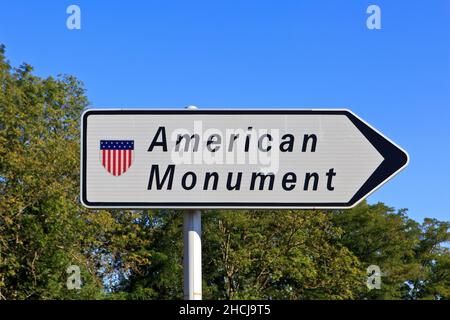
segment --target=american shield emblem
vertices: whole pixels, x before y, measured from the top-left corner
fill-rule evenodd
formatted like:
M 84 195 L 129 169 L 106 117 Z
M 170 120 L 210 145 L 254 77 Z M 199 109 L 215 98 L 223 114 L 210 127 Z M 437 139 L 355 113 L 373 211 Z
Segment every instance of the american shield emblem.
M 129 170 L 134 161 L 134 140 L 100 140 L 100 160 L 102 165 L 108 172 L 114 176 L 120 176 L 125 173 Z

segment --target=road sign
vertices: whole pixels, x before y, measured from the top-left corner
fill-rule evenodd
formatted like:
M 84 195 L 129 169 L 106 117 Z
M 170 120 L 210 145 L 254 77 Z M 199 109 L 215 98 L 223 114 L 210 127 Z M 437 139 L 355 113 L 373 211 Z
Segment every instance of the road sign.
M 103 110 L 86 110 L 82 116 L 81 165 L 81 202 L 89 208 L 320 208 L 351 208 L 374 191 L 404 168 L 408 162 L 408 154 L 349 110 L 126 110 Z

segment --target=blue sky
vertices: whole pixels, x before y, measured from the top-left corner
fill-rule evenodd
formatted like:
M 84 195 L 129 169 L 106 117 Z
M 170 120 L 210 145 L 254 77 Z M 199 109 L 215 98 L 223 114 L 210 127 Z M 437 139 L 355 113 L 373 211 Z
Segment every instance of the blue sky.
M 257 0 L 175 1 L 32 1 L 3 1 L 0 5 L 0 43 L 7 45 L 7 56 L 14 66 L 26 61 L 34 66 L 36 74 L 43 76 L 65 73 L 75 75 L 84 82 L 93 107 L 137 107 L 182 108 L 191 103 L 203 108 L 225 107 L 266 108 L 349 108 L 408 151 L 411 158 L 410 166 L 369 198 L 369 202 L 382 201 L 395 208 L 409 208 L 409 216 L 420 221 L 425 217 L 450 220 L 450 37 L 450 1 L 446 0 L 390 0 L 362 1 L 358 0 L 274 1 Z M 382 15 L 382 30 L 368 30 L 366 26 L 366 8 L 372 4 L 380 5 Z M 81 30 L 68 30 L 66 26 L 66 7 L 75 3 L 81 7 Z

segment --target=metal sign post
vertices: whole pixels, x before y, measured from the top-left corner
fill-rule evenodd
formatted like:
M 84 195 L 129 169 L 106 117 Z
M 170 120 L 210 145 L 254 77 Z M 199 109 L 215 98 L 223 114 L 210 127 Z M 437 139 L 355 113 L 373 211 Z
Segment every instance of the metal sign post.
M 184 298 L 186 300 L 202 300 L 202 269 L 201 234 L 201 210 L 186 210 L 184 214 L 183 229 L 184 245 L 183 268 Z M 185 108 L 191 110 L 195 110 L 198 108 L 194 106 L 189 106 Z
M 184 256 L 183 260 L 184 290 L 184 300 L 202 300 L 202 270 L 201 237 L 201 210 L 187 210 L 184 214 L 183 232 L 184 240 Z

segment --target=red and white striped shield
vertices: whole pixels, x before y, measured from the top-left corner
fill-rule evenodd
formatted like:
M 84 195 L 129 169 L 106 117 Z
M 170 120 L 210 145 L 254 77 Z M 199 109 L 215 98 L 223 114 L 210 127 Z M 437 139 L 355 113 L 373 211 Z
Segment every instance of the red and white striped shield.
M 114 176 L 119 176 L 125 173 L 130 168 L 134 161 L 134 140 L 100 140 L 100 160 L 103 166 L 108 172 Z

